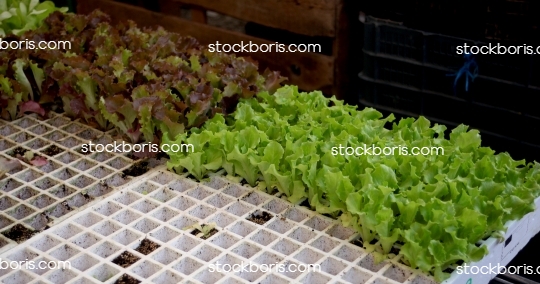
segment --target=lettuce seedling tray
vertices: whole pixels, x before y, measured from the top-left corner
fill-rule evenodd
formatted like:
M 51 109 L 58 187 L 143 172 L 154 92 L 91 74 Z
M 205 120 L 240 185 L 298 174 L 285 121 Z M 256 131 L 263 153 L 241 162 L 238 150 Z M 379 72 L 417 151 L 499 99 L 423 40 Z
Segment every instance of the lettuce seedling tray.
M 79 151 L 82 143 L 111 143 L 115 133 L 103 133 L 54 113 L 50 119 L 41 120 L 35 116 L 28 116 L 12 122 L 0 121 L 0 156 L 12 158 L 13 151 L 19 147 L 46 156 L 48 163 L 44 167 L 36 167 L 25 164 L 22 169 L 8 173 L 0 182 L 1 213 L 0 258 L 4 261 L 70 261 L 72 269 L 60 270 L 0 269 L 0 282 L 5 283 L 302 283 L 435 284 L 434 278 L 404 264 L 397 246 L 383 263 L 376 263 L 375 256 L 356 244 L 359 237 L 353 230 L 343 227 L 339 221 L 321 215 L 299 204 L 291 204 L 277 194 L 272 195 L 228 179 L 221 172 L 202 182 L 169 172 L 160 160 L 153 160 L 148 172 L 138 177 L 129 177 L 124 173 L 138 163 L 130 153 L 97 153 L 84 155 Z M 540 229 L 540 209 L 519 220 L 510 222 L 503 242 L 491 237 L 483 242 L 489 249 L 489 255 L 471 266 L 506 265 Z M 212 272 L 210 268 L 218 262 L 222 264 L 246 264 L 313 265 L 321 270 L 300 272 L 271 271 L 233 272 Z M 496 274 L 459 274 L 454 270 L 451 277 L 443 283 L 488 283 Z M 11 229 L 22 226 L 31 232 L 24 235 L 30 239 L 9 239 Z M 215 224 L 207 235 L 199 236 L 194 225 Z M 51 144 L 64 151 L 53 155 L 46 150 Z M 38 198 L 49 198 L 49 205 L 39 206 Z M 63 195 L 57 190 L 62 187 L 70 189 Z M 71 210 L 61 210 L 66 204 Z M 36 220 L 44 218 L 38 227 Z M 535 205 L 540 208 L 540 197 Z

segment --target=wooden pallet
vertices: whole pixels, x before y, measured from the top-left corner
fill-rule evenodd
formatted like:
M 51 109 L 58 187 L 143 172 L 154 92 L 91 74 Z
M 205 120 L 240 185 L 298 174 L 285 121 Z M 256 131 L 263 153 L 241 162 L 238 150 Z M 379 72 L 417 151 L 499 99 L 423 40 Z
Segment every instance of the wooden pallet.
M 97 9 L 109 14 L 116 21 L 131 19 L 141 26 L 150 26 L 159 25 L 170 31 L 195 37 L 203 44 L 219 43 L 232 44 L 251 42 L 255 44 L 271 44 L 276 42 L 270 40 L 212 26 L 207 24 L 206 11 L 212 11 L 245 21 L 306 36 L 330 38 L 332 42 L 332 55 L 327 55 L 316 53 L 236 53 L 240 56 L 249 56 L 258 61 L 261 69 L 268 68 L 279 71 L 289 79 L 287 83 L 297 85 L 304 91 L 320 90 L 329 95 L 335 95 L 339 98 L 343 98 L 345 93 L 349 92 L 349 83 L 358 71 L 352 69 L 349 58 L 351 49 L 349 42 L 352 35 L 349 25 L 352 19 L 358 21 L 345 5 L 343 0 L 180 0 L 160 0 L 160 13 L 152 11 L 133 5 L 121 3 L 110 0 L 93 0 L 91 1 L 79 1 L 77 12 L 85 14 Z M 187 7 L 191 9 L 191 20 L 179 17 L 181 7 Z

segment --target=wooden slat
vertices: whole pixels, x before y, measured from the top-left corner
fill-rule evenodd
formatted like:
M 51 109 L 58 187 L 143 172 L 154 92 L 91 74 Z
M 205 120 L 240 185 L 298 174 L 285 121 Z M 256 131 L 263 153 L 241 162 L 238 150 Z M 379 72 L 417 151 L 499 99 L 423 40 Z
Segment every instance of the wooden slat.
M 310 36 L 321 36 L 334 37 L 336 34 L 336 7 L 339 0 L 166 0 L 198 6 L 205 9 L 227 15 L 246 21 L 253 22 L 273 28 L 281 29 L 300 34 Z
M 273 42 L 207 25 L 189 21 L 178 17 L 165 15 L 131 5 L 105 0 L 94 0 L 90 1 L 79 1 L 78 13 L 86 14 L 98 8 L 112 17 L 114 21 L 133 20 L 140 26 L 152 26 L 159 25 L 172 32 L 195 37 L 203 44 L 209 44 L 218 42 L 224 44 L 234 44 L 251 42 L 255 44 L 272 44 Z M 298 85 L 301 90 L 327 90 L 333 87 L 334 73 L 334 61 L 332 57 L 313 53 L 236 53 L 240 56 L 249 56 L 258 61 L 262 71 L 266 67 L 280 72 L 289 79 L 288 83 Z M 292 70 L 299 71 L 298 75 Z

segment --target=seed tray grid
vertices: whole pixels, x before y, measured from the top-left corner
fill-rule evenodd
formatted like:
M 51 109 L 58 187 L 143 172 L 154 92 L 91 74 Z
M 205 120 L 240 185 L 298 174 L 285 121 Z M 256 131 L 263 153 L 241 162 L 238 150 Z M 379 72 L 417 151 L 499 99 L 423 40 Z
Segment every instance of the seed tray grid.
M 145 283 L 246 283 L 254 282 L 269 283 L 384 283 L 388 284 L 413 283 L 422 277 L 421 283 L 435 283 L 430 279 L 399 263 L 399 255 L 376 266 L 372 255 L 363 249 L 349 243 L 357 236 L 336 221 L 252 188 L 229 182 L 225 178 L 215 177 L 205 184 L 197 183 L 185 177 L 166 172 L 164 166 L 153 170 L 151 174 L 65 220 L 62 224 L 44 232 L 23 245 L 5 254 L 6 259 L 16 258 L 26 251 L 41 255 L 48 259 L 74 261 L 80 268 L 71 269 L 77 277 L 68 283 L 102 283 L 112 283 L 125 274 Z M 241 273 L 226 273 L 209 272 L 209 266 L 217 261 L 223 264 L 253 263 L 257 264 L 320 264 L 322 272 L 281 273 L 277 271 Z M 208 224 L 215 221 L 218 232 L 207 239 L 198 238 L 185 228 L 195 223 Z M 61 283 L 52 280 L 57 271 L 51 270 L 40 275 L 29 271 L 33 281 L 47 283 Z M 126 251 L 139 259 L 126 268 L 114 263 L 115 259 Z M 147 255 L 136 250 L 144 238 L 160 246 Z M 266 212 L 274 215 L 262 225 L 248 220 L 255 212 Z M 6 279 L 16 272 L 11 272 L 0 279 Z
M 32 232 L 39 232 L 58 223 L 63 219 L 131 181 L 132 177 L 126 177 L 122 172 L 135 162 L 123 153 L 93 153 L 85 154 L 80 152 L 81 144 L 91 141 L 104 144 L 113 142 L 110 132 L 104 133 L 67 118 L 60 114 L 51 113 L 50 119 L 42 119 L 32 114 L 11 122 L 0 120 L 0 157 L 13 160 L 15 153 L 22 154 L 26 151 L 31 151 L 36 155 L 46 158 L 47 164 L 43 166 L 33 166 L 21 161 L 22 167 L 6 174 L 0 181 L 0 241 L 0 253 L 9 249 L 25 239 L 13 239 L 5 235 L 17 226 L 22 226 Z

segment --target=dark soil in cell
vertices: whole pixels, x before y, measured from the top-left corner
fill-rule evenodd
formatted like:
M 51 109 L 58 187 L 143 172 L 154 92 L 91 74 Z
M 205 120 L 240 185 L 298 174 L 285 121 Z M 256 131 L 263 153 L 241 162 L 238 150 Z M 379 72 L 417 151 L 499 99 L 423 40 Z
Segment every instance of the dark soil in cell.
M 130 266 L 139 260 L 140 258 L 127 251 L 124 251 L 124 252 L 114 259 L 112 261 L 113 263 L 118 265 L 124 268 L 126 268 Z
M 375 245 L 378 241 L 377 239 L 373 239 L 369 244 L 371 245 Z
M 220 231 L 214 228 L 206 235 L 203 235 L 199 237 L 204 240 L 205 240 L 211 237 Z M 196 236 L 198 234 L 202 232 L 196 228 L 195 230 L 191 232 L 191 234 Z M 204 225 L 203 226 L 204 228 Z
M 358 239 L 354 240 L 350 243 L 352 244 L 359 247 L 363 248 L 363 241 L 361 239 Z
M 123 171 L 123 175 L 124 174 L 128 176 L 132 176 L 135 177 L 140 176 L 144 174 L 150 170 L 150 169 L 148 166 L 148 162 L 146 161 L 142 161 L 135 164 L 129 168 Z
M 392 247 L 390 251 L 390 253 L 397 255 L 399 254 L 400 250 L 394 247 Z
M 51 146 L 45 149 L 42 153 L 44 153 L 46 155 L 51 157 L 59 154 L 63 152 L 64 152 L 64 150 L 54 145 L 51 145 Z
M 135 250 L 145 255 L 147 255 L 149 254 L 160 247 L 161 246 L 147 239 L 144 239 L 141 243 Z
M 273 215 L 265 211 L 261 212 L 259 212 L 251 214 L 247 219 L 248 220 L 257 224 L 262 225 L 269 221 L 269 220 L 273 218 Z
M 299 206 L 301 206 L 305 207 L 309 209 L 311 209 L 311 207 L 308 201 L 308 199 L 306 199 L 300 203 Z
M 122 275 L 114 284 L 137 284 L 142 282 L 134 278 L 133 277 L 126 274 Z
M 20 224 L 18 224 L 14 226 L 9 230 L 2 233 L 4 236 L 18 243 L 21 243 L 31 238 L 36 232 L 27 228 Z
M 243 179 L 240 181 L 241 185 L 248 185 L 249 183 L 245 180 L 247 179 Z
M 27 150 L 21 147 L 18 147 L 14 149 L 11 155 L 13 157 L 17 157 L 17 155 L 24 156 L 24 155 Z

